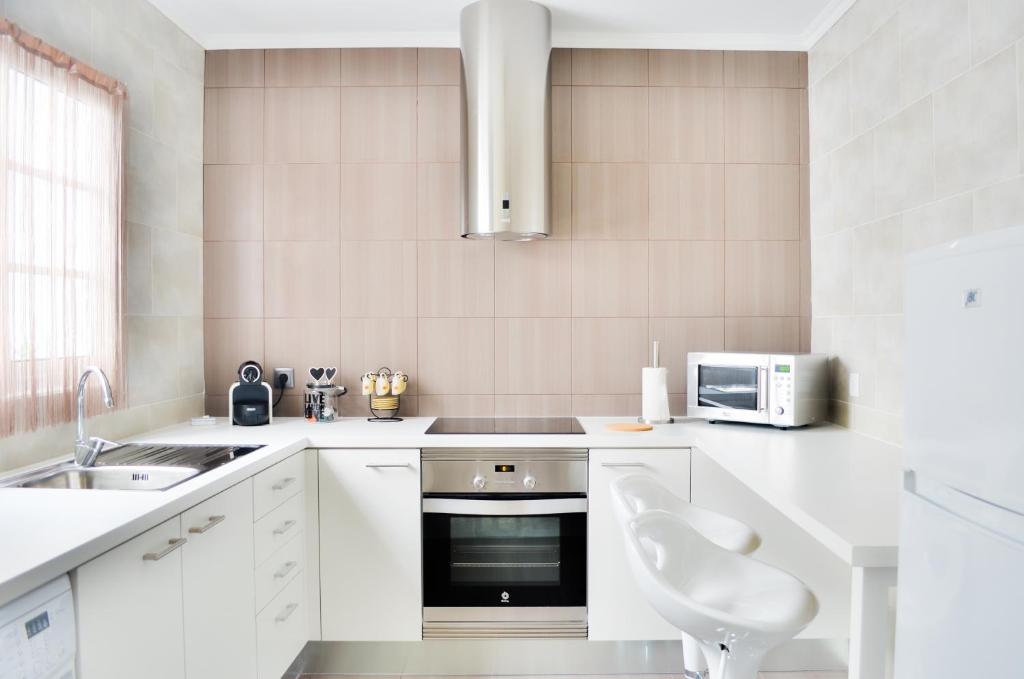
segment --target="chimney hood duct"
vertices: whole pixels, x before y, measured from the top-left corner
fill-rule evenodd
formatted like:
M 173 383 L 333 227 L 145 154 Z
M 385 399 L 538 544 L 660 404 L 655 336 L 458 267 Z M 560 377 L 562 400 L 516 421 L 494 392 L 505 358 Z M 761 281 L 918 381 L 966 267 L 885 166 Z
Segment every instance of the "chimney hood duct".
M 460 23 L 463 88 L 465 96 L 462 123 L 462 161 L 463 183 L 462 237 L 477 239 L 510 240 L 544 239 L 550 235 L 550 97 L 549 64 L 551 48 L 551 13 L 546 7 L 528 0 L 480 0 L 462 9 Z

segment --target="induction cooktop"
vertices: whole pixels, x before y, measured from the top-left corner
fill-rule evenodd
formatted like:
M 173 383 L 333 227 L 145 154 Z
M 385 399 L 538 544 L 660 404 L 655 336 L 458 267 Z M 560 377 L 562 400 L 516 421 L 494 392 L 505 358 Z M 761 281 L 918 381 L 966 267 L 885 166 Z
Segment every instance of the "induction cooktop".
M 498 418 L 476 417 L 442 417 L 436 419 L 426 431 L 425 434 L 585 434 L 584 430 L 575 417 L 502 417 Z

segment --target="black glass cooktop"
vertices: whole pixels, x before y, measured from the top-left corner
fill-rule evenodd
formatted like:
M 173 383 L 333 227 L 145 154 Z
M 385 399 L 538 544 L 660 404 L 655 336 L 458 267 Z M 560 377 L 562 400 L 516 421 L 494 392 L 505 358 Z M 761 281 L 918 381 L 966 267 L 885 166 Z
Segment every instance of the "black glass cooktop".
M 436 419 L 426 431 L 426 434 L 585 434 L 584 430 L 575 417 L 526 418 L 508 417 L 498 418 L 476 417 L 455 418 L 442 417 Z

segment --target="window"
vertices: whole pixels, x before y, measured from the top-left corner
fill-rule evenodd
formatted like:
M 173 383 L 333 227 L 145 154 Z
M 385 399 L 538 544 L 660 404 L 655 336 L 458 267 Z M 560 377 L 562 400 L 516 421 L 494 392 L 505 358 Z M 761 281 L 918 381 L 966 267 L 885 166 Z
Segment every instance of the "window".
M 24 33 L 8 22 L 0 20 L 0 275 L 0 437 L 72 419 L 77 378 L 84 366 L 96 364 L 105 370 L 118 396 L 123 395 L 123 234 L 122 217 L 124 88 L 118 83 Z

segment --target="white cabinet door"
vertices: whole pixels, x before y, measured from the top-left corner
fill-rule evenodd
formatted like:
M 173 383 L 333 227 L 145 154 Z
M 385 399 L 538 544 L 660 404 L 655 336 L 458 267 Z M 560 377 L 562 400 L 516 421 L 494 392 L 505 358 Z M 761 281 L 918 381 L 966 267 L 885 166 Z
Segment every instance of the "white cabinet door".
M 253 489 L 251 480 L 246 480 L 188 510 L 181 515 L 182 530 L 189 540 L 182 551 L 184 599 L 184 627 L 186 656 L 186 674 L 188 679 L 252 679 L 256 674 L 256 635 L 254 582 L 253 511 Z
M 148 679 L 185 679 L 185 665 L 182 604 L 182 549 L 185 545 L 179 517 L 175 517 L 79 567 L 73 575 L 78 631 L 78 679 L 126 679 L 130 677 L 144 677 Z
M 419 640 L 422 634 L 421 513 L 420 455 L 418 450 L 321 450 L 319 454 L 319 531 L 322 636 L 324 640 L 357 640 L 398 641 Z
M 634 579 L 627 561 L 624 541 L 620 526 L 615 516 L 610 493 L 610 482 L 623 475 L 638 473 L 653 475 L 684 499 L 690 499 L 690 451 L 686 449 L 656 449 L 590 450 L 588 537 L 588 602 L 589 638 L 593 640 L 640 640 L 679 639 L 679 631 L 668 623 L 649 606 Z

